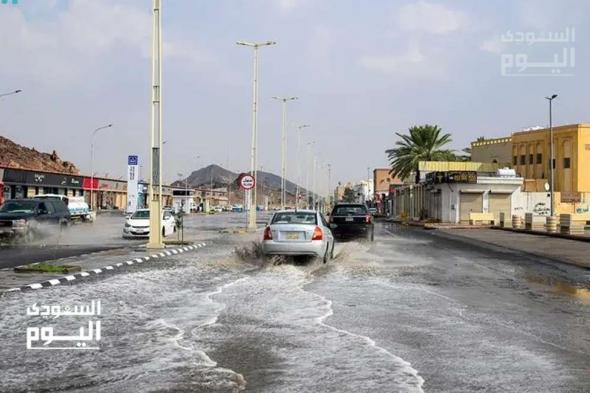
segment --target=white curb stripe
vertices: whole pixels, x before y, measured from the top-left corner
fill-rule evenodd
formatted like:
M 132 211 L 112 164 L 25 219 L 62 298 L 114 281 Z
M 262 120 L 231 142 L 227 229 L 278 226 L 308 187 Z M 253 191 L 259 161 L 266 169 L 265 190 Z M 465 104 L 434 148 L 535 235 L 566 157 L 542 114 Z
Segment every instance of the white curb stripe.
M 103 273 L 102 272 L 102 270 L 100 269 L 94 269 L 93 271 L 97 274 Z
M 74 279 L 76 278 L 72 275 L 68 275 L 70 276 L 63 277 L 68 281 L 76 280 Z
M 52 279 L 48 281 L 52 286 L 59 285 L 60 283 L 60 281 L 56 279 Z
M 81 271 L 80 276 L 85 277 L 89 276 L 90 274 L 86 272 L 82 272 Z
M 134 262 L 130 260 L 125 262 L 127 265 L 132 265 Z
M 108 266 L 104 268 L 107 270 L 113 270 L 114 269 L 113 266 Z
M 35 284 L 31 284 L 28 286 L 32 289 L 37 289 L 42 288 L 42 285 L 39 283 L 33 283 Z
M 116 266 L 119 267 L 123 265 L 123 263 L 117 263 Z

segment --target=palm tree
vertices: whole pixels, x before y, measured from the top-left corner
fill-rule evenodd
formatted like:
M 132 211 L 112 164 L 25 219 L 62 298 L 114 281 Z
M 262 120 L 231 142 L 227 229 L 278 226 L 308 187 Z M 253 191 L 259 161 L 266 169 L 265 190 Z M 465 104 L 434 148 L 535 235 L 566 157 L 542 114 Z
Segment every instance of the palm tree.
M 419 161 L 456 161 L 456 156 L 452 150 L 443 149 L 441 148 L 451 142 L 451 138 L 450 134 L 442 134 L 441 128 L 435 125 L 423 125 L 419 126 L 414 126 L 409 129 L 409 135 L 395 134 L 402 139 L 396 142 L 396 147 L 386 150 L 392 169 L 391 174 L 402 179 L 407 178 L 414 171 L 416 175 L 416 183 L 420 181 Z

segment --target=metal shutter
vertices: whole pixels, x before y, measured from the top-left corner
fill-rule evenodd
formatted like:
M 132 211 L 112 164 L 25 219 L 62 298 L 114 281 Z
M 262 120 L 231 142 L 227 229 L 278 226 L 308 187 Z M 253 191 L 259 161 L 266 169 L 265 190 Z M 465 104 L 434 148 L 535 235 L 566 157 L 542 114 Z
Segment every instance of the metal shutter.
M 481 213 L 483 210 L 483 193 L 460 193 L 460 221 L 465 223 L 469 222 L 469 216 L 470 212 L 476 212 Z
M 495 224 L 499 223 L 500 216 L 500 212 L 504 212 L 506 222 L 509 222 L 511 215 L 511 194 L 503 193 L 489 193 L 489 212 L 494 214 Z

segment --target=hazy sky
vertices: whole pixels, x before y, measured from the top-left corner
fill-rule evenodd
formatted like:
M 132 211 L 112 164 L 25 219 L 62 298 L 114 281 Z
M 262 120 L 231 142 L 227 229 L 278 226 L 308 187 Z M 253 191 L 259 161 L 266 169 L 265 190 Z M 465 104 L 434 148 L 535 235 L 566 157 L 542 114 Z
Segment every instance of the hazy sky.
M 164 58 L 163 96 L 166 179 L 174 180 L 177 174 L 214 162 L 236 171 L 249 169 L 252 50 L 234 45 L 236 40 L 276 40 L 278 45 L 261 49 L 261 76 L 259 138 L 259 160 L 265 171 L 280 172 L 280 104 L 270 98 L 275 95 L 293 95 L 301 98 L 289 104 L 289 123 L 313 125 L 304 133 L 304 141 L 316 140 L 320 160 L 333 164 L 333 182 L 359 179 L 366 176 L 367 167 L 386 166 L 385 149 L 394 145 L 394 131 L 404 131 L 413 124 L 434 123 L 453 135 L 453 148 L 460 149 L 479 136 L 503 136 L 521 128 L 548 124 L 545 96 L 556 92 L 554 123 L 590 122 L 588 94 L 589 81 L 588 52 L 590 1 L 508 1 L 262 0 L 163 0 Z M 151 0 L 19 0 L 18 6 L 0 5 L 0 92 L 23 88 L 23 94 L 0 99 L 0 133 L 21 144 L 45 151 L 57 150 L 62 158 L 73 161 L 87 174 L 90 166 L 90 134 L 93 129 L 111 121 L 116 126 L 97 137 L 95 169 L 102 175 L 118 176 L 125 175 L 127 154 L 136 153 L 145 161 L 149 147 Z M 519 44 L 502 42 L 499 37 L 507 32 L 556 32 L 575 27 L 575 64 L 572 77 L 502 77 L 499 63 L 503 53 L 526 53 L 536 61 L 550 61 L 563 45 L 553 43 Z M 289 129 L 289 178 L 295 180 L 295 129 Z

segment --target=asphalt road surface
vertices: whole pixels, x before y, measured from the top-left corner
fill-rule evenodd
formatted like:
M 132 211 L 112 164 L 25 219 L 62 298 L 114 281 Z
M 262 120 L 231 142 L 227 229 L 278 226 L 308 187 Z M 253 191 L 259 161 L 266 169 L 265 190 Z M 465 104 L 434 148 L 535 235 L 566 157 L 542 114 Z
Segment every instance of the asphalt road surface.
M 324 265 L 317 261 L 274 263 L 262 261 L 242 251 L 251 249 L 251 236 L 218 234 L 218 229 L 235 225 L 239 217 L 221 216 L 190 218 L 194 229 L 211 232 L 212 240 L 201 250 L 134 267 L 123 273 L 73 285 L 13 294 L 0 298 L 0 391 L 137 392 L 383 392 L 488 392 L 582 393 L 590 391 L 590 271 L 515 253 L 491 250 L 441 237 L 432 232 L 378 224 L 374 243 L 355 241 L 338 244 L 336 259 Z M 26 315 L 26 309 L 33 304 L 80 304 L 99 299 L 102 303 L 100 351 L 55 350 L 25 350 L 26 327 L 51 326 L 62 334 L 75 331 L 85 322 L 73 316 L 46 320 Z

